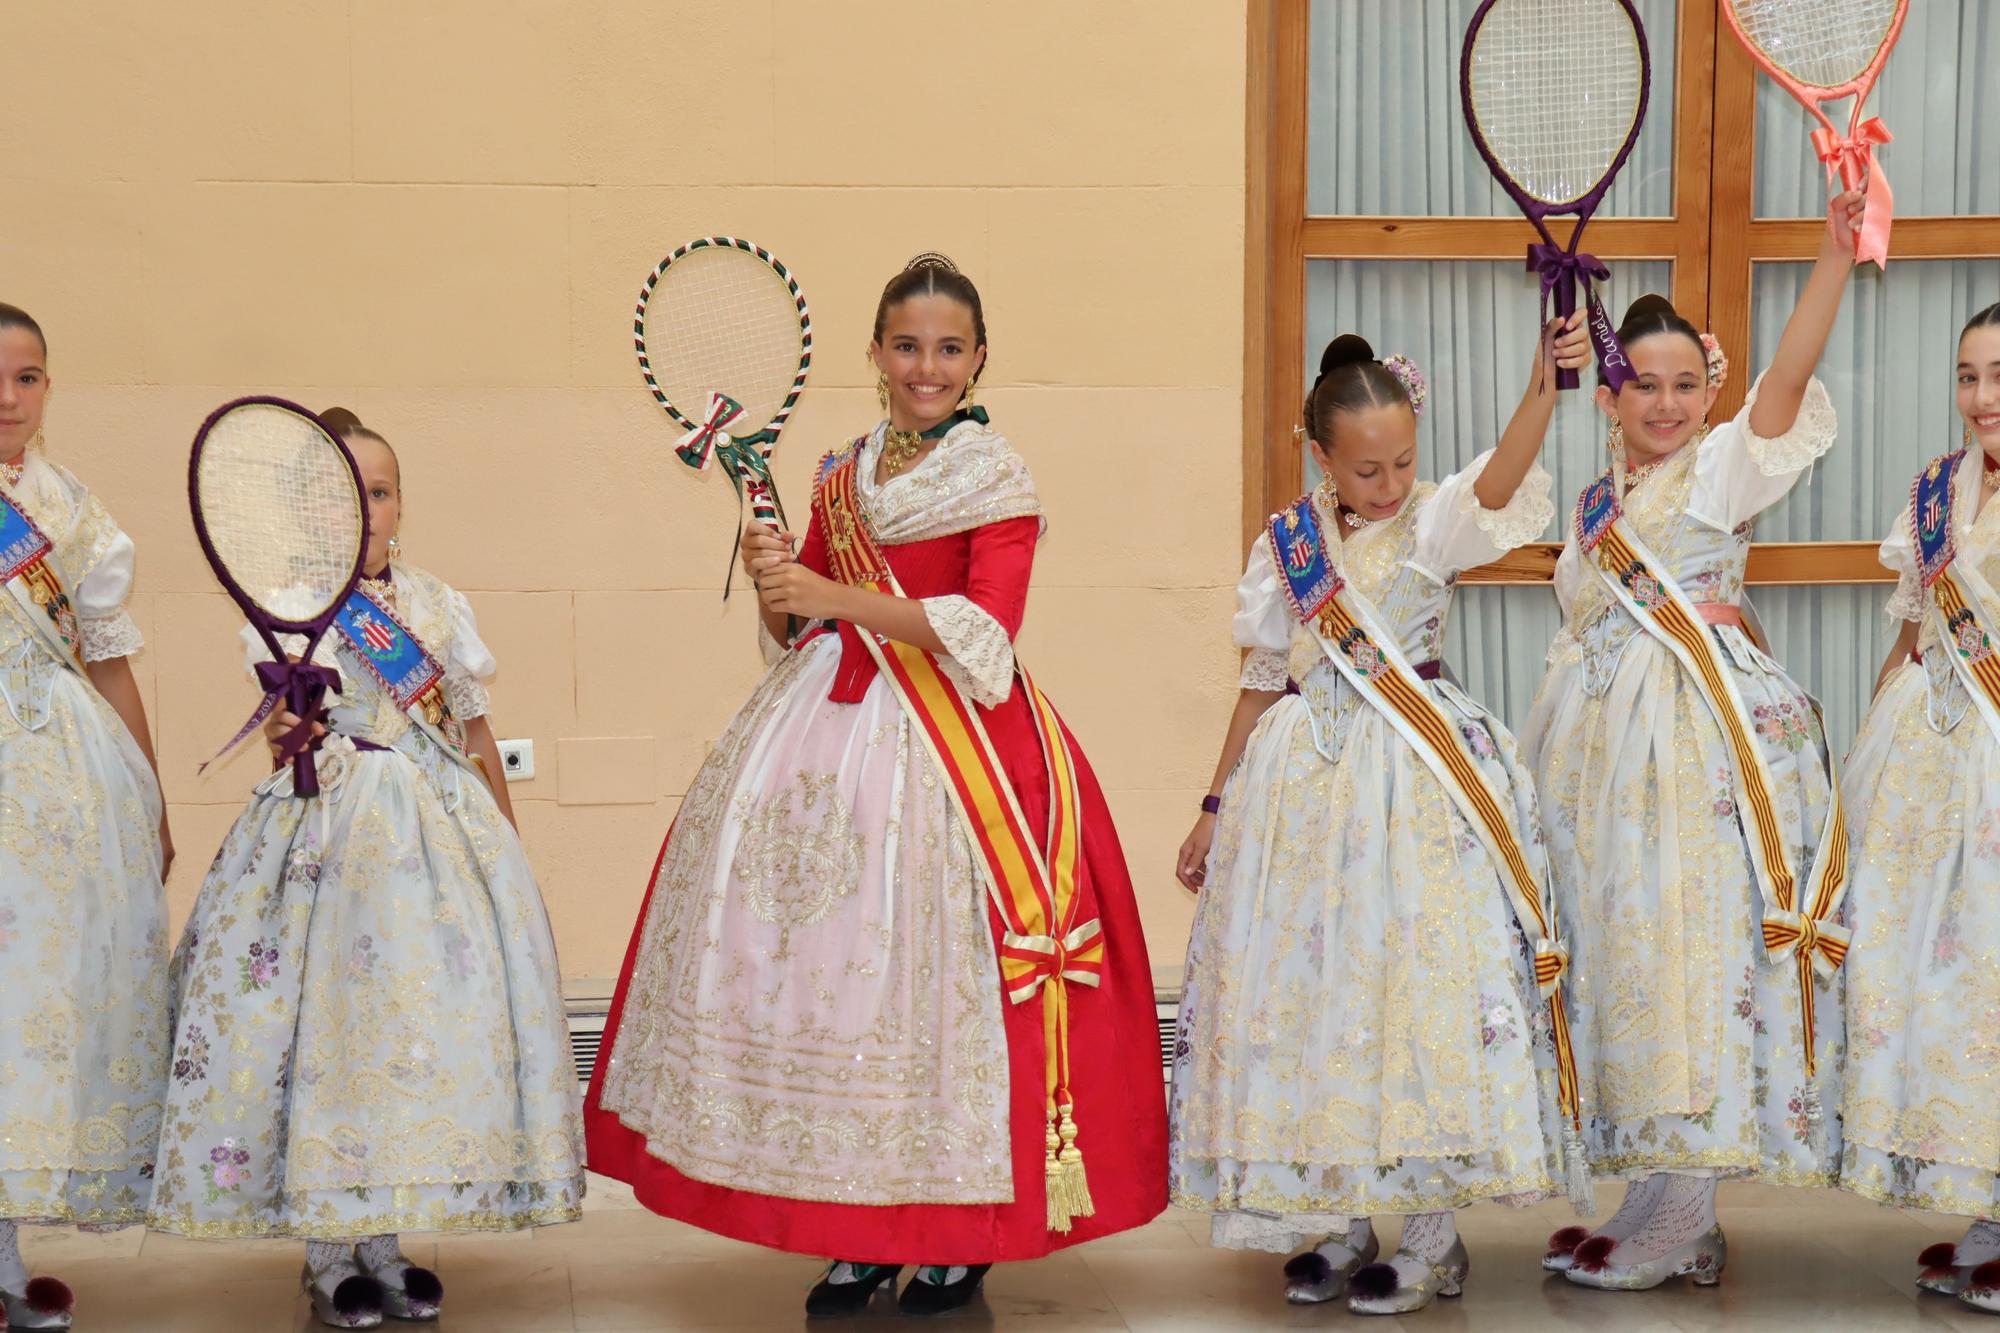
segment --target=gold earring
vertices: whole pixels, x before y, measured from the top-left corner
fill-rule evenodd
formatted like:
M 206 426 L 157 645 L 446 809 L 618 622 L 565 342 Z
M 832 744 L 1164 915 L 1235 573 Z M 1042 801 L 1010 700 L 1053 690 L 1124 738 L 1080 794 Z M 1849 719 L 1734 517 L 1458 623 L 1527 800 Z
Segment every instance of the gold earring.
M 1330 513 L 1339 514 L 1339 501 L 1336 483 L 1329 472 L 1315 490 L 1322 504 Z
M 1969 422 L 1964 426 L 1963 435 L 1963 447 L 1968 452 L 1973 448 L 1973 437 Z M 39 440 L 39 432 L 37 437 Z
M 963 412 L 969 412 L 975 405 L 975 392 L 977 384 L 976 375 L 973 379 L 969 380 L 964 390 L 962 399 L 956 410 Z
M 886 416 L 890 407 L 890 394 L 889 383 L 886 372 L 878 370 L 876 390 L 881 409 Z
M 387 543 L 388 551 L 392 558 L 399 556 L 401 551 L 399 536 L 395 534 L 391 534 Z
M 31 438 L 27 446 L 27 450 L 45 451 L 46 446 L 42 428 L 38 427 L 36 432 Z M 1968 442 L 1969 440 L 1969 426 L 1968 428 Z
M 1625 437 L 1621 419 L 1613 418 L 1607 438 L 1607 450 L 1614 455 L 1622 452 L 1625 446 Z

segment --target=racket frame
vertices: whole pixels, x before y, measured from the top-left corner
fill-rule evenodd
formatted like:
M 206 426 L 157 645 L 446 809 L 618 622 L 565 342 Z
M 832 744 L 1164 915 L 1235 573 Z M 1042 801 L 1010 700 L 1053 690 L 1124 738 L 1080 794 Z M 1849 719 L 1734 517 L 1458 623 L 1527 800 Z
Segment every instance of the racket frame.
M 290 400 L 268 395 L 253 395 L 232 400 L 210 413 L 199 428 L 189 455 L 188 490 L 191 516 L 201 550 L 224 590 L 244 614 L 276 662 L 285 662 L 289 657 L 275 635 L 279 633 L 301 634 L 308 638 L 299 660 L 311 663 L 315 649 L 362 577 L 370 533 L 368 506 L 358 465 L 344 442 L 317 414 Z M 296 620 L 277 616 L 261 608 L 237 582 L 211 539 L 201 505 L 200 465 L 209 436 L 217 424 L 230 413 L 251 406 L 274 407 L 294 414 L 312 423 L 333 446 L 352 479 L 359 516 L 359 536 L 351 568 L 342 587 L 324 611 L 309 620 Z M 295 772 L 302 779 L 311 762 L 311 745 L 294 757 Z
M 796 305 L 800 327 L 801 359 L 790 389 L 773 417 L 747 434 L 729 433 L 733 443 L 756 446 L 764 464 L 763 488 L 768 497 L 768 505 L 757 494 L 758 482 L 750 481 L 754 517 L 778 527 L 785 526 L 782 507 L 769 474 L 769 461 L 780 435 L 807 383 L 812 362 L 813 340 L 810 309 L 796 279 L 785 264 L 764 247 L 743 238 L 715 235 L 696 238 L 676 248 L 655 266 L 644 281 L 636 306 L 633 328 L 634 346 L 644 382 L 658 405 L 682 431 L 693 431 L 702 424 L 670 399 L 658 383 L 645 342 L 645 318 L 656 287 L 673 265 L 692 253 L 705 249 L 736 249 L 764 262 L 786 285 Z M 709 391 L 730 393 L 730 386 L 709 386 Z M 746 483 L 732 475 L 732 481 L 740 487 Z
M 1515 0 L 1482 0 L 1467 27 L 1460 60 L 1460 92 L 1463 117 L 1475 145 L 1490 173 L 1535 229 L 1544 243 L 1574 257 L 1585 228 L 1632 152 L 1645 123 L 1650 98 L 1651 60 L 1645 29 L 1632 0 L 1609 0 L 1623 8 L 1631 25 L 1640 61 L 1639 93 L 1630 130 L 1602 177 L 1592 189 L 1575 200 L 1549 205 L 1524 191 L 1498 160 L 1480 128 L 1472 91 L 1473 55 L 1479 33 L 1492 9 Z M 1555 284 L 1556 314 L 1565 321 L 1575 312 L 1576 286 L 1566 281 Z M 1574 216 L 1577 220 L 1566 247 L 1557 242 L 1545 220 L 1554 216 Z M 1581 379 L 1577 370 L 1557 370 L 1557 386 L 1565 391 L 1580 387 Z
M 1852 97 L 1855 103 L 1848 122 L 1847 137 L 1856 136 L 1864 119 L 1866 104 L 1906 21 L 1910 0 L 1898 0 L 1885 34 L 1871 61 L 1858 75 L 1835 87 L 1805 84 L 1778 66 L 1748 34 L 1736 12 L 1736 0 L 1722 0 L 1721 9 L 1730 28 L 1755 63 L 1809 112 L 1829 133 L 1839 135 L 1838 127 L 1824 110 L 1824 104 Z M 1839 166 L 1844 187 L 1849 190 L 1859 189 L 1863 182 L 1857 167 L 1843 156 Z

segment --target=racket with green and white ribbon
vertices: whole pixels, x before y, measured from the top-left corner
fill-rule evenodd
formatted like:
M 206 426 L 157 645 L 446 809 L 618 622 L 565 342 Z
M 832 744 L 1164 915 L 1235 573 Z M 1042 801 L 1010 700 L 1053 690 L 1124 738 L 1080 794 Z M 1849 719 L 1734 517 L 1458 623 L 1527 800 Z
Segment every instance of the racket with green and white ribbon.
M 653 397 L 682 432 L 674 449 L 683 462 L 701 472 L 718 463 L 742 502 L 748 501 L 754 520 L 784 531 L 787 523 L 770 472 L 770 456 L 808 378 L 812 351 L 811 321 L 806 299 L 788 268 L 765 248 L 740 238 L 708 235 L 675 248 L 646 278 L 635 313 L 634 340 L 641 373 Z

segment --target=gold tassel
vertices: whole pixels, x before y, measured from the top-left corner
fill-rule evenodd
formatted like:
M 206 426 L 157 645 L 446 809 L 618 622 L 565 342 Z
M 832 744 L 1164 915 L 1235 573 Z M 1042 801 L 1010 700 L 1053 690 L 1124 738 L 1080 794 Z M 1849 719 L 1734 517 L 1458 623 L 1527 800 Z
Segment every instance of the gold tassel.
M 1045 1190 L 1048 1230 L 1065 1235 L 1072 1229 L 1072 1217 L 1067 1204 L 1067 1194 L 1063 1187 L 1064 1169 L 1059 1159 L 1062 1142 L 1058 1132 L 1056 1115 L 1052 1110 L 1046 1126 L 1045 1141 Z
M 1058 1107 L 1061 1147 L 1058 1156 L 1061 1172 L 1059 1187 L 1066 1212 L 1064 1231 L 1068 1230 L 1068 1219 L 1094 1216 L 1095 1208 L 1089 1189 L 1082 1152 L 1076 1145 L 1078 1130 L 1073 1115 L 1073 1105 L 1064 1104 Z

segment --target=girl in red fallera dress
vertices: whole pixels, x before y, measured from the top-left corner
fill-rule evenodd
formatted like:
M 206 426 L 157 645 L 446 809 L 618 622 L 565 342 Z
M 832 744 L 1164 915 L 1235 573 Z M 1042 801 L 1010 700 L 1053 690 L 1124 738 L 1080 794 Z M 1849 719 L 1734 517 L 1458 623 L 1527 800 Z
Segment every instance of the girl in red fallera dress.
M 988 351 L 980 295 L 947 258 L 924 254 L 886 285 L 869 345 L 888 419 L 821 463 L 804 542 L 753 524 L 741 547 L 759 591 L 768 672 L 697 774 L 665 844 L 623 968 L 586 1114 L 590 1166 L 632 1184 L 646 1207 L 730 1237 L 835 1260 L 806 1303 L 812 1315 L 856 1313 L 907 1264 L 919 1266 L 898 1300 L 904 1313 L 931 1314 L 970 1302 L 988 1268 L 1143 1224 L 1165 1208 L 1165 1124 L 1150 971 L 1129 876 L 1104 798 L 1074 739 L 1013 657 L 1043 513 L 1025 461 L 971 400 Z

